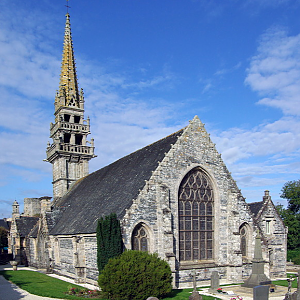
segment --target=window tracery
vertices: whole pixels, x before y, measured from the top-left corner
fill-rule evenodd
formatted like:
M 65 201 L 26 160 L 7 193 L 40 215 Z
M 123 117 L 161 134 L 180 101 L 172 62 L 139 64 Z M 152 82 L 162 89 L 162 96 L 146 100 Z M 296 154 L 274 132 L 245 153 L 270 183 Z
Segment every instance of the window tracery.
M 132 249 L 134 250 L 145 251 L 149 251 L 149 234 L 147 230 L 143 224 L 138 224 L 133 231 L 132 238 Z
M 208 176 L 199 168 L 190 171 L 184 178 L 179 189 L 179 255 L 181 261 L 202 260 L 213 260 L 213 238 L 214 230 L 213 226 L 214 208 L 214 199 L 212 185 Z

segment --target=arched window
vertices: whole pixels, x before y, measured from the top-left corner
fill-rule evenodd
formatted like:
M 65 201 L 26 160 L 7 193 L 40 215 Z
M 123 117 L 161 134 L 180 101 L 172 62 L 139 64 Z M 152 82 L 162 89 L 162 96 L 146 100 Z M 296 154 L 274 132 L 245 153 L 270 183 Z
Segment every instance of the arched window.
M 213 223 L 214 199 L 212 185 L 210 180 L 206 174 L 199 168 L 197 168 L 192 170 L 186 175 L 181 183 L 179 190 L 179 253 L 181 261 L 202 260 L 213 260 L 213 232 L 214 234 Z
M 144 224 L 138 224 L 133 231 L 132 238 L 132 249 L 134 250 L 145 251 L 149 251 L 149 235 L 147 229 L 142 225 Z
M 246 223 L 244 223 L 244 224 L 240 226 L 240 231 L 239 229 L 240 237 L 240 247 L 242 254 L 243 257 L 247 257 L 248 251 L 248 237 L 249 233 L 248 231 L 248 227 Z

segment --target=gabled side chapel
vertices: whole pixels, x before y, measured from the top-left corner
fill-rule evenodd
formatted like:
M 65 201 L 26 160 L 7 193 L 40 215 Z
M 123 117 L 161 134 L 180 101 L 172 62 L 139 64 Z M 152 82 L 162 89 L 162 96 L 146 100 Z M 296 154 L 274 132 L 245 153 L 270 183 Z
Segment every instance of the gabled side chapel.
M 266 274 L 273 278 L 286 275 L 286 247 L 287 229 L 277 213 L 268 191 L 264 192 L 263 201 L 247 204 L 200 119 L 196 116 L 186 127 L 154 143 L 124 157 L 98 171 L 88 174 L 88 161 L 95 157 L 93 139 L 87 146 L 87 136 L 90 132 L 89 119 L 84 120 L 84 94 L 78 88 L 70 26 L 70 17 L 67 13 L 66 20 L 63 55 L 59 88 L 55 100 L 55 123 L 50 125 L 50 136 L 54 142 L 47 147 L 47 161 L 53 165 L 53 200 L 51 204 L 45 197 L 33 200 L 42 207 L 34 225 L 26 236 L 23 246 L 29 265 L 74 278 L 79 282 L 96 283 L 98 274 L 97 265 L 96 227 L 98 218 L 115 212 L 121 222 L 123 238 L 125 248 L 158 253 L 160 257 L 168 261 L 172 270 L 174 287 L 192 287 L 191 270 L 198 271 L 197 282 L 209 282 L 212 271 L 218 271 L 223 282 L 241 282 L 251 273 L 251 263 L 254 251 L 254 242 L 257 230 L 261 235 Z M 12 223 L 19 224 L 32 217 L 26 205 L 24 215 L 16 213 Z M 10 235 L 18 236 L 17 230 Z

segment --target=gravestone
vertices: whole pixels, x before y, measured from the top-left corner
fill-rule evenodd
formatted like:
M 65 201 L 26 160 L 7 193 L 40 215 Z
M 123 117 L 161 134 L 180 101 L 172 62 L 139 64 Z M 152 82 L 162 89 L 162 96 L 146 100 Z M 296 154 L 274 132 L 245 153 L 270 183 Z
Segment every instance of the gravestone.
M 269 286 L 266 286 L 260 285 L 253 288 L 253 300 L 268 300 L 269 298 Z
M 264 261 L 262 256 L 261 239 L 259 232 L 258 230 L 255 241 L 255 244 L 254 257 L 252 261 L 252 272 L 250 276 L 242 285 L 244 287 L 255 287 L 261 285 L 266 285 L 271 284 L 271 280 L 264 274 L 264 267 L 265 261 Z
M 218 288 L 220 287 L 219 282 L 219 275 L 217 271 L 212 271 L 211 280 L 211 285 L 209 290 L 207 291 L 210 293 L 216 293 Z

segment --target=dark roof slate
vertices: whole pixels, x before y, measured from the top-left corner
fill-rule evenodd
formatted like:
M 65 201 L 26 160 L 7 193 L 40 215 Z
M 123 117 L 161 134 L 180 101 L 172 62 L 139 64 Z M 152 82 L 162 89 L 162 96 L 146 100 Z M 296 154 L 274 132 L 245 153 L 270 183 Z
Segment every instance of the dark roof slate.
M 29 235 L 29 237 L 36 238 L 37 238 L 38 234 L 38 232 L 39 226 L 37 222 L 34 227 L 30 230 Z
M 10 229 L 10 226 L 11 222 L 6 220 L 7 219 L 0 219 L 0 227 L 3 227 L 8 230 Z
M 16 222 L 17 230 L 20 235 L 20 237 L 25 237 L 29 234 L 31 230 L 36 224 L 39 219 L 38 217 L 28 217 L 22 216 L 18 219 L 16 219 Z
M 125 210 L 131 206 L 132 200 L 137 197 L 139 192 L 145 185 L 145 181 L 150 179 L 153 171 L 158 167 L 158 163 L 163 160 L 164 156 L 182 133 L 183 129 L 171 135 L 118 160 L 115 162 L 101 169 L 90 174 L 84 178 L 79 180 L 68 193 L 59 201 L 54 205 L 52 214 L 56 214 L 55 218 L 57 221 L 50 232 L 51 235 L 85 233 L 95 233 L 98 219 L 102 216 L 108 215 L 111 213 L 116 213 L 118 218 L 122 218 L 125 214 Z
M 262 201 L 258 202 L 248 203 L 248 205 L 252 214 L 256 217 L 262 207 L 264 203 L 264 201 Z

